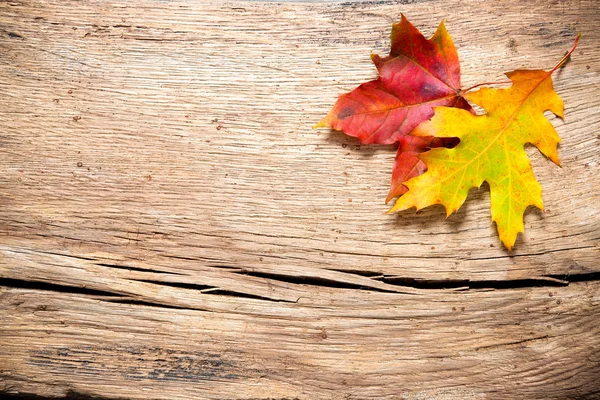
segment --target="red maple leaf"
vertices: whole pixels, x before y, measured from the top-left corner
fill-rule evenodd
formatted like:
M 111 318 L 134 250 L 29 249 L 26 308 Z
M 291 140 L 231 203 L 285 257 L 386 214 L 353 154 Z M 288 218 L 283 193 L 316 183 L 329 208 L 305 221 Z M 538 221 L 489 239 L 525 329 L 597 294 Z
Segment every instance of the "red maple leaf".
M 393 171 L 391 187 L 388 200 L 403 193 L 407 190 L 403 182 L 424 172 L 426 166 L 415 155 L 434 147 L 449 146 L 458 142 L 449 140 L 414 138 L 407 136 L 420 123 L 434 116 L 433 106 L 457 107 L 474 112 L 462 95 L 460 88 L 460 68 L 456 48 L 442 21 L 433 36 L 428 40 L 402 15 L 400 23 L 392 25 L 390 54 L 384 58 L 374 55 L 370 55 L 380 75 L 376 80 L 364 83 L 349 93 L 341 95 L 330 112 L 316 127 L 330 127 L 356 137 L 364 144 L 376 143 L 381 144 L 391 144 L 399 140 L 400 144 Z

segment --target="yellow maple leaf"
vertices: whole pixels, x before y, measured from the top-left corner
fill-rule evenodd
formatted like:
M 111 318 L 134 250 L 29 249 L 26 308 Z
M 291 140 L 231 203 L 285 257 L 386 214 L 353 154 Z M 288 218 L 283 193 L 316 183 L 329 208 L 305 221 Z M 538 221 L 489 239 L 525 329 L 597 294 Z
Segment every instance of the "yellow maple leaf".
M 535 70 L 518 70 L 506 74 L 513 83 L 511 87 L 504 89 L 482 88 L 463 97 L 485 109 L 485 115 L 474 115 L 462 109 L 436 106 L 434 117 L 416 128 L 411 134 L 421 136 L 458 137 L 461 141 L 454 149 L 436 148 L 420 156 L 427 166 L 427 172 L 404 183 L 410 190 L 400 197 L 389 212 L 400 211 L 414 207 L 419 209 L 436 204 L 444 204 L 448 216 L 459 208 L 466 199 L 469 189 L 473 187 L 480 187 L 485 180 L 490 185 L 492 219 L 496 224 L 500 239 L 510 252 L 519 232 L 523 232 L 523 213 L 530 204 L 543 210 L 541 187 L 535 178 L 530 162 L 524 148 L 526 143 L 532 143 L 547 157 L 559 166 L 557 145 L 561 140 L 552 125 L 543 114 L 547 109 L 562 118 L 564 105 L 562 100 L 554 90 L 551 76 L 567 59 L 573 50 L 551 71 Z

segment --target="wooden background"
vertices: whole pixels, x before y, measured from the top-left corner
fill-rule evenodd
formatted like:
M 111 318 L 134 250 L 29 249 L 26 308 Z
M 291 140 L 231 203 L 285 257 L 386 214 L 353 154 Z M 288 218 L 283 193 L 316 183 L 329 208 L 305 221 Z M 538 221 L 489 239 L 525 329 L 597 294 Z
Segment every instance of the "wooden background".
M 64 1 L 2 0 L 0 12 L 0 396 L 17 398 L 242 399 L 595 399 L 600 398 L 600 68 L 600 7 L 596 1 L 384 1 L 357 3 L 277 3 L 185 1 Z M 368 54 L 387 54 L 391 24 L 402 12 L 429 37 L 443 18 L 455 41 L 462 64 L 463 86 L 501 79 L 504 72 L 519 68 L 552 68 L 581 32 L 583 40 L 566 67 L 554 75 L 555 87 L 566 103 L 565 121 L 550 117 L 562 138 L 560 169 L 529 147 L 534 170 L 543 187 L 547 213 L 530 210 L 512 256 L 500 244 L 490 218 L 488 189 L 473 190 L 462 210 L 445 220 L 443 208 L 384 215 L 395 146 L 360 146 L 356 140 L 336 132 L 311 130 L 340 94 L 377 75 Z

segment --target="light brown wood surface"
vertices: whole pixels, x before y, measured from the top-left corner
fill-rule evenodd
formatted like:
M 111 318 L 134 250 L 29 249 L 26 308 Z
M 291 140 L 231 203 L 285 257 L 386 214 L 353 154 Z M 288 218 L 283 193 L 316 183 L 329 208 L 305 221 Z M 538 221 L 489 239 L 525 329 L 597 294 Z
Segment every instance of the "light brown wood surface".
M 525 2 L 426 1 L 422 2 L 304 3 L 109 1 L 17 1 L 0 2 L 0 392 L 1 396 L 98 396 L 109 399 L 592 399 L 600 397 L 600 70 L 600 9 L 595 1 Z M 565 54 L 580 31 L 582 39 L 569 64 L 554 75 L 554 87 L 565 102 L 565 121 L 549 116 L 561 137 L 561 169 L 528 147 L 535 173 L 542 185 L 546 213 L 530 209 L 512 255 L 501 246 L 490 217 L 488 189 L 472 190 L 464 208 L 447 219 L 441 207 L 386 216 L 386 199 L 395 146 L 364 146 L 340 133 L 310 129 L 332 106 L 338 95 L 377 75 L 368 54 L 388 52 L 390 26 L 402 12 L 429 37 L 443 18 L 459 51 L 464 86 L 502 79 L 502 73 L 519 68 L 549 69 Z

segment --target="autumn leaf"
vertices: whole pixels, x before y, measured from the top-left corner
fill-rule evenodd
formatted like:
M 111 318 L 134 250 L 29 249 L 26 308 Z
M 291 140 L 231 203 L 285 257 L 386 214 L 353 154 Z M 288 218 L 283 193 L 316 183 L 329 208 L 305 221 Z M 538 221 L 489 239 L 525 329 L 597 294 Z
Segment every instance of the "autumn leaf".
M 421 174 L 426 171 L 426 165 L 418 156 L 419 154 L 432 149 L 441 147 L 452 148 L 458 144 L 459 140 L 456 137 L 448 138 L 424 137 L 409 135 L 399 138 L 400 143 L 394 163 L 392 174 L 391 184 L 388 195 L 385 202 L 387 203 L 392 199 L 405 193 L 409 189 L 403 184 L 408 180 Z
M 376 143 L 381 144 L 392 144 L 407 134 L 420 123 L 433 117 L 433 106 L 449 106 L 472 110 L 460 93 L 460 70 L 457 52 L 452 40 L 442 22 L 431 39 L 427 39 L 402 15 L 400 23 L 392 25 L 390 53 L 385 59 L 373 54 L 371 57 L 379 73 L 379 79 L 364 83 L 349 93 L 341 95 L 331 111 L 315 127 L 330 127 L 356 137 L 364 144 Z M 400 161 L 399 168 L 409 168 Z
M 536 180 L 524 147 L 528 143 L 535 145 L 544 155 L 558 165 L 557 143 L 561 140 L 552 125 L 543 114 L 547 109 L 562 118 L 564 103 L 554 90 L 551 75 L 566 61 L 577 45 L 578 37 L 572 50 L 550 71 L 536 70 L 517 70 L 506 74 L 513 84 L 507 89 L 483 88 L 465 95 L 468 100 L 482 107 L 487 114 L 475 116 L 464 110 L 446 107 L 436 107 L 434 116 L 412 132 L 415 136 L 458 137 L 461 141 L 454 149 L 436 148 L 419 156 L 427 166 L 427 172 L 404 183 L 410 189 L 400 197 L 389 212 L 400 211 L 414 207 L 419 209 L 436 204 L 444 204 L 448 216 L 459 208 L 464 202 L 470 188 L 479 187 L 485 180 L 490 186 L 492 219 L 496 224 L 500 239 L 509 251 L 513 248 L 518 232 L 523 232 L 523 213 L 530 204 L 543 210 L 540 184 Z

